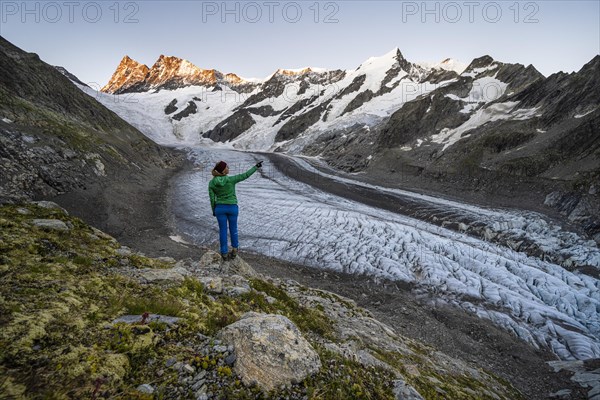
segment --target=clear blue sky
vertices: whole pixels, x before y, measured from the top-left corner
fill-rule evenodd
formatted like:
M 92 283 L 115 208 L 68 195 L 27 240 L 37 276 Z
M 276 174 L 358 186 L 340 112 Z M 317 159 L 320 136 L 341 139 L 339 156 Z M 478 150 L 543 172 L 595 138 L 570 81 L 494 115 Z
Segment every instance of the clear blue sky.
M 439 61 L 450 56 L 468 64 L 473 58 L 488 54 L 500 61 L 532 64 L 546 76 L 557 71 L 577 71 L 600 51 L 600 1 L 442 1 L 438 2 L 404 1 L 221 1 L 9 1 L 1 0 L 0 5 L 0 35 L 26 51 L 38 53 L 43 60 L 54 65 L 62 65 L 85 82 L 105 84 L 124 55 L 151 66 L 161 53 L 187 59 L 202 68 L 215 68 L 223 72 L 234 72 L 241 76 L 264 78 L 279 68 L 318 67 L 352 69 L 371 56 L 381 55 L 398 46 L 409 61 Z

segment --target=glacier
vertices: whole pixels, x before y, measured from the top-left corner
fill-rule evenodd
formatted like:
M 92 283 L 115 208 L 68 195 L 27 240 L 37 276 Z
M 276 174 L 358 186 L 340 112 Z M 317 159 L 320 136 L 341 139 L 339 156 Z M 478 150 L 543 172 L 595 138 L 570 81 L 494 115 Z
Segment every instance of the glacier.
M 427 293 L 432 302 L 448 304 L 490 320 L 536 347 L 549 348 L 562 360 L 600 358 L 600 281 L 594 277 L 567 270 L 563 267 L 466 234 L 336 196 L 290 178 L 267 163 L 263 169 L 237 187 L 240 210 L 239 230 L 242 249 L 318 268 L 407 282 L 413 284 L 416 292 Z M 207 186 L 212 166 L 221 159 L 228 161 L 233 174 L 242 172 L 265 156 L 213 147 L 194 147 L 188 151 L 197 168 L 181 175 L 173 185 L 171 196 L 172 221 L 179 236 L 189 242 L 204 245 L 216 245 L 218 228 L 208 204 Z M 565 234 L 537 214 L 517 211 L 492 210 L 422 195 L 414 194 L 424 200 L 479 215 L 483 221 L 498 229 L 522 229 L 521 233 L 550 246 L 561 248 L 570 240 L 575 251 L 585 255 L 585 262 L 600 263 L 598 247 L 593 242 L 581 240 L 573 233 Z

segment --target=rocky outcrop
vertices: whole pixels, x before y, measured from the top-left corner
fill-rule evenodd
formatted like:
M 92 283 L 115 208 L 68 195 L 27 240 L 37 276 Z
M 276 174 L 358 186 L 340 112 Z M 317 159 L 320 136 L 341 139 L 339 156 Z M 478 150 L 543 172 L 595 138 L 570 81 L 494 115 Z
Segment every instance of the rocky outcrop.
M 320 119 L 321 115 L 326 109 L 328 103 L 321 103 L 304 113 L 290 119 L 277 132 L 275 140 L 279 142 L 291 139 L 296 137 L 303 132 Z
M 248 110 L 240 110 L 231 115 L 230 117 L 219 123 L 211 130 L 203 134 L 203 137 L 209 138 L 214 141 L 225 142 L 233 139 L 237 137 L 254 125 L 256 122 Z
M 234 370 L 246 385 L 256 384 L 268 391 L 284 386 L 300 382 L 309 376 L 316 373 L 322 366 L 318 355 L 296 326 L 286 317 L 279 315 L 273 315 L 250 313 L 241 317 L 239 321 L 226 327 L 219 333 L 219 337 L 226 342 L 233 345 L 236 355 Z
M 165 108 L 164 111 L 166 115 L 172 114 L 173 112 L 177 111 L 178 108 L 176 107 L 177 101 L 177 99 L 173 99 Z
M 247 263 L 240 257 L 237 257 L 224 263 L 220 254 L 213 251 L 207 251 L 199 260 L 194 271 L 196 274 L 200 274 L 200 276 L 225 276 L 225 284 L 230 281 L 235 282 L 239 281 L 236 276 L 242 276 L 246 278 L 258 277 L 257 272 Z M 247 284 L 243 283 L 241 284 L 245 286 Z
M 185 109 L 178 113 L 172 116 L 172 119 L 179 121 L 184 118 L 188 117 L 188 116 L 196 113 L 197 111 L 197 106 L 195 102 L 193 101 L 189 101 L 188 104 Z
M 69 231 L 71 229 L 63 221 L 54 219 L 33 219 L 30 223 L 34 226 L 43 229 L 65 232 Z
M 63 67 L 61 66 L 55 66 L 55 67 L 59 72 L 72 81 L 82 86 L 86 86 L 89 87 L 88 85 L 81 81 L 78 77 L 71 73 Z
M 366 79 L 366 74 L 360 74 L 353 79 L 351 83 L 342 90 L 336 95 L 337 98 L 341 98 L 354 92 L 358 91 L 362 85 L 363 85 Z
M 544 204 L 561 212 L 571 222 L 583 227 L 585 231 L 589 233 L 596 242 L 600 244 L 600 197 L 596 190 L 597 186 L 592 185 L 586 193 L 572 191 L 568 192 L 556 191 L 549 193 L 546 197 Z
M 278 111 L 273 109 L 274 108 L 270 105 L 263 105 L 265 106 L 247 108 L 247 111 L 255 115 L 260 115 L 261 117 L 265 117 L 274 116 L 279 114 L 283 111 L 282 110 Z
M 352 111 L 360 107 L 365 103 L 371 100 L 375 95 L 372 91 L 367 89 L 356 96 L 352 100 L 346 107 L 342 113 L 343 115 Z

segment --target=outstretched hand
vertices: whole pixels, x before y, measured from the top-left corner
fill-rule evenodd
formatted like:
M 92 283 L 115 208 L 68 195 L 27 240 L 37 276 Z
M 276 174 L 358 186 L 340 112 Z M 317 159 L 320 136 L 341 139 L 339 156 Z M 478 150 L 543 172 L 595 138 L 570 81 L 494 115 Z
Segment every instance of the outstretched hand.
M 258 168 L 261 168 L 262 166 L 263 161 L 259 161 L 255 166 Z

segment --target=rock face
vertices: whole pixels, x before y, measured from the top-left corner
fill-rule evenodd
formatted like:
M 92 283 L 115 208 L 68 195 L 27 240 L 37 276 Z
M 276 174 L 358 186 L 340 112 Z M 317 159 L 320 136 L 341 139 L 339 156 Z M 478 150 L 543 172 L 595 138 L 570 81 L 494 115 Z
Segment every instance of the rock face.
M 175 120 L 179 121 L 184 118 L 196 113 L 197 111 L 197 106 L 195 102 L 193 101 L 189 101 L 188 104 L 185 109 L 171 117 Z
M 423 398 L 414 388 L 409 385 L 408 386 L 404 380 L 399 380 L 395 382 L 394 393 L 396 397 L 396 400 L 423 400 Z
M 544 204 L 559 210 L 562 214 L 566 216 L 569 221 L 581 225 L 589 233 L 590 233 L 596 242 L 600 243 L 600 197 L 592 190 L 585 193 L 571 191 L 567 192 L 555 191 L 547 195 Z
M 175 89 L 193 85 L 209 87 L 216 87 L 220 85 L 225 85 L 241 93 L 245 93 L 254 89 L 255 84 L 247 81 L 232 73 L 224 74 L 214 69 L 201 69 L 188 61 L 177 57 L 161 55 L 151 68 L 125 56 L 122 60 L 109 81 L 101 90 L 106 93 L 118 94 L 163 89 Z
M 235 350 L 236 358 L 234 370 L 241 378 L 245 384 L 257 383 L 261 387 L 268 391 L 286 385 L 302 381 L 306 377 L 319 371 L 321 364 L 319 357 L 312 347 L 292 322 L 284 316 L 252 313 L 248 313 L 235 323 L 228 326 L 221 331 L 219 335 L 222 340 L 233 345 Z

